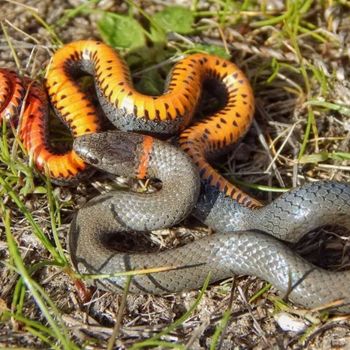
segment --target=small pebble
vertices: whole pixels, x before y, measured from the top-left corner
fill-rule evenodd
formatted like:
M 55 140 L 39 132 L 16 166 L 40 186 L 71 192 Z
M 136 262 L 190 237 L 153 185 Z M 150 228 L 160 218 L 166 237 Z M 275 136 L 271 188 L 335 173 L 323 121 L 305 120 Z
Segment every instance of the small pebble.
M 291 315 L 285 312 L 281 312 L 275 315 L 274 314 L 274 318 L 277 323 L 282 330 L 288 332 L 301 333 L 305 331 L 308 327 L 308 323 L 305 321 Z

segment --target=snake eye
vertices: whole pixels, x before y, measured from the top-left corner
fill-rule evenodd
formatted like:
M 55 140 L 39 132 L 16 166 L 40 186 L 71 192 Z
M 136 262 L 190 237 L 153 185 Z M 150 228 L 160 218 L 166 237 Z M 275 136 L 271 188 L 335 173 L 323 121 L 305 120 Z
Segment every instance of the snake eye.
M 89 164 L 94 165 L 98 164 L 99 160 L 93 156 L 88 154 L 89 155 L 85 155 L 84 158 Z

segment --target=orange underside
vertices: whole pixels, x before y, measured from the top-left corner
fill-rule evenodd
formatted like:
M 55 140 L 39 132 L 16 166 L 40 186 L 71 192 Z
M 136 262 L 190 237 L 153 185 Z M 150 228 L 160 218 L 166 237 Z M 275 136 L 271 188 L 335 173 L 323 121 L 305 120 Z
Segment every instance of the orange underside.
M 110 47 L 102 43 L 94 41 L 77 41 L 63 47 L 55 53 L 47 74 L 46 85 L 51 102 L 69 127 L 74 137 L 99 131 L 100 125 L 96 109 L 88 97 L 70 75 L 66 64 L 81 60 L 89 60 L 94 66 L 96 84 L 109 102 L 116 109 L 121 108 L 136 117 L 156 121 L 173 121 L 180 117 L 184 123 L 178 129 L 184 129 L 190 122 L 200 97 L 203 80 L 207 77 L 216 79 L 225 86 L 227 93 L 227 103 L 220 111 L 186 129 L 180 135 L 180 147 L 190 155 L 199 168 L 202 179 L 246 206 L 256 206 L 260 204 L 245 194 L 226 180 L 211 167 L 206 160 L 206 154 L 226 147 L 238 141 L 246 132 L 250 125 L 254 111 L 254 98 L 249 82 L 236 65 L 215 56 L 200 54 L 191 55 L 178 62 L 173 68 L 166 92 L 160 96 L 146 96 L 135 90 L 132 84 L 129 69 L 119 55 Z M 61 178 L 69 180 L 85 168 L 84 162 L 72 151 L 62 154 L 55 154 L 47 144 L 45 129 L 45 109 L 42 104 L 43 93 L 33 86 L 28 96 L 22 119 L 20 135 L 26 148 L 39 169 L 47 170 L 52 178 Z M 18 91 L 13 83 L 14 77 L 0 70 L 0 111 L 3 116 L 8 105 L 12 107 L 17 103 Z M 147 173 L 148 155 L 153 143 L 148 141 L 140 158 L 139 177 L 143 177 Z M 7 90 L 11 90 L 13 99 L 10 104 Z

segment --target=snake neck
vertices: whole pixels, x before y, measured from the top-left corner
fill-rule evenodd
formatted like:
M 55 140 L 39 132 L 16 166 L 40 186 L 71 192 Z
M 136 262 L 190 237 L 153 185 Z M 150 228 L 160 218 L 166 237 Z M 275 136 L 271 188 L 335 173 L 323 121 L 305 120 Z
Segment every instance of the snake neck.
M 113 206 L 118 213 L 120 222 L 129 222 L 130 217 L 137 217 L 129 228 L 137 231 L 144 230 L 153 230 L 172 226 L 185 218 L 192 210 L 198 198 L 200 183 L 197 169 L 188 156 L 179 149 L 166 142 L 160 141 L 149 136 L 133 133 L 127 133 L 114 130 L 106 132 L 81 136 L 74 141 L 73 148 L 85 161 L 100 169 L 116 175 L 130 176 L 140 179 L 159 179 L 163 184 L 159 191 L 148 193 L 123 192 L 113 198 L 108 206 Z M 128 207 L 127 203 L 134 203 Z

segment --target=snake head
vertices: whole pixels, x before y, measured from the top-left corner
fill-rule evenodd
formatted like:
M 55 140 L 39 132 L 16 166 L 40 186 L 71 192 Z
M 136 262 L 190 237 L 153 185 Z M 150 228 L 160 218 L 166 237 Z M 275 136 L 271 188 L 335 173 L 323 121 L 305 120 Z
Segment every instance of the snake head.
M 122 132 L 116 130 L 104 132 L 84 135 L 79 137 L 74 140 L 73 147 L 74 151 L 85 161 L 89 164 L 97 168 L 113 174 L 125 176 L 134 176 L 137 166 L 138 150 L 143 141 L 144 136 L 139 134 Z

